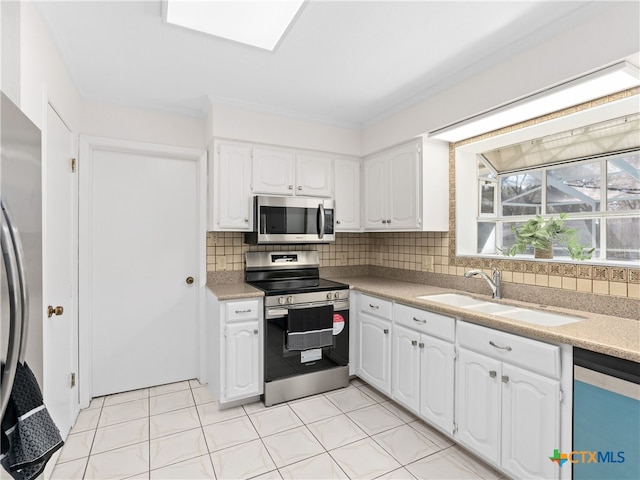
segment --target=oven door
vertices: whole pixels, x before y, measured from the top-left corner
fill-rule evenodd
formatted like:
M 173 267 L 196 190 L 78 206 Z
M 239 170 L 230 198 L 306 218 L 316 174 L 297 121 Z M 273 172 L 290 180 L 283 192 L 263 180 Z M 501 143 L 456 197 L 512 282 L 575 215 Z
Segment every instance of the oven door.
M 286 308 L 274 307 L 265 310 L 265 357 L 264 361 L 265 375 L 265 383 L 286 378 L 348 365 L 349 351 L 349 313 L 348 302 L 335 302 L 335 304 L 310 304 Z
M 256 231 L 245 235 L 245 242 L 258 244 L 273 243 L 323 243 L 335 241 L 334 222 L 334 208 L 333 201 L 329 199 L 316 198 L 255 196 L 254 206 Z

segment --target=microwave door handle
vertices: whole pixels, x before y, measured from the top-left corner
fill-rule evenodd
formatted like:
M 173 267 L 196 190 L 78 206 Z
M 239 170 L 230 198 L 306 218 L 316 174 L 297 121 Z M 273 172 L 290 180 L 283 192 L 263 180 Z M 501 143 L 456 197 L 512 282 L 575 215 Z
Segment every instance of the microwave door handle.
M 324 207 L 322 203 L 321 202 L 318 206 L 319 218 L 319 230 L 318 235 L 319 239 L 323 239 L 324 235 L 325 227 L 325 211 Z

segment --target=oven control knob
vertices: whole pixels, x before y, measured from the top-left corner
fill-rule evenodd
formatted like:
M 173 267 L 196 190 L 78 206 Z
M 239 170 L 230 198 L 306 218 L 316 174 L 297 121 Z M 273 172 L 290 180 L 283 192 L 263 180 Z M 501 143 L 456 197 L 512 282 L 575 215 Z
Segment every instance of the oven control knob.
M 334 298 L 337 299 L 341 298 L 340 297 L 340 292 L 335 292 L 334 294 Z
M 292 304 L 293 302 L 293 296 L 288 296 L 287 299 L 287 303 Z
M 285 304 L 285 297 L 279 297 L 278 300 L 278 304 L 282 305 Z
M 332 298 L 332 294 L 330 291 L 326 296 L 327 300 L 331 300 L 333 297 Z

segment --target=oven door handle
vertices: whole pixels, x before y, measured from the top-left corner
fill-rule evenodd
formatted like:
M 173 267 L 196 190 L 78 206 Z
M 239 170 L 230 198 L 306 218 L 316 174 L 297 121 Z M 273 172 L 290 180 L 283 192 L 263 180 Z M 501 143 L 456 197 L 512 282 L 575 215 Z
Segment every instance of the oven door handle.
M 318 230 L 318 238 L 323 240 L 325 228 L 325 211 L 324 207 L 322 203 L 321 202 L 318 206 L 318 212 L 319 218 L 318 216 L 319 221 Z

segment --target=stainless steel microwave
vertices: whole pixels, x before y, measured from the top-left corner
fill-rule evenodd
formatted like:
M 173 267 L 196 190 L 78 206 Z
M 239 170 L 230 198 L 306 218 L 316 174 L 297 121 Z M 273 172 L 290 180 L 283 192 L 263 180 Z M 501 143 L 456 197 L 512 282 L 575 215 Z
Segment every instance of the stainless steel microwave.
M 254 231 L 245 234 L 245 243 L 252 244 L 317 243 L 326 243 L 335 241 L 334 217 L 334 201 L 326 198 L 292 197 L 256 196 L 254 200 Z

